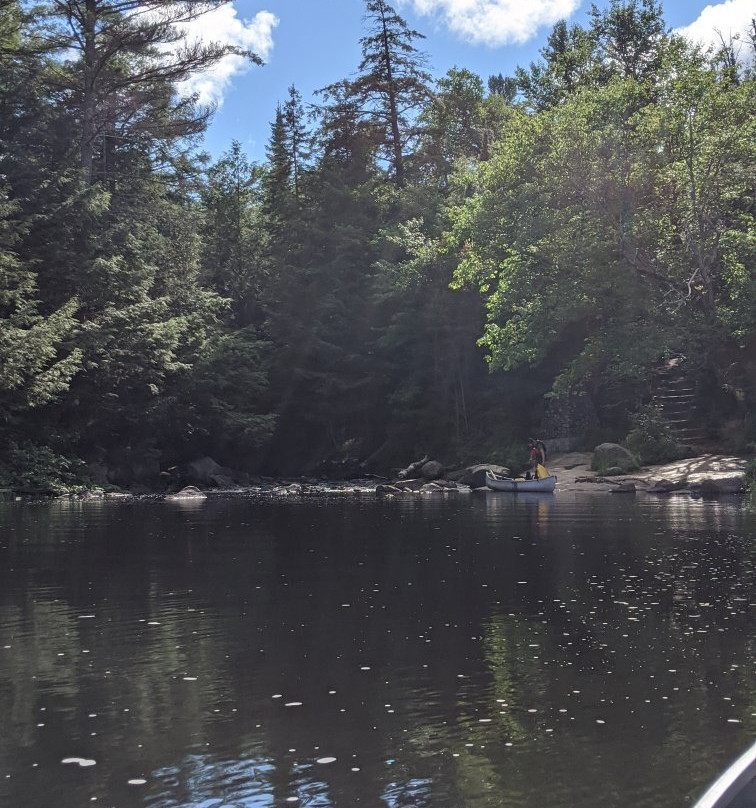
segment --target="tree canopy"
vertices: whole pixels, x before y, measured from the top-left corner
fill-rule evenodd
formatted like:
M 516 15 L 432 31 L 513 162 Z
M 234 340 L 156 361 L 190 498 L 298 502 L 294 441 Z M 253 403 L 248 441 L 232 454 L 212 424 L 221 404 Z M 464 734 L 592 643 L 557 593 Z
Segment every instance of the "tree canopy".
M 603 9 L 592 7 L 585 25 L 556 23 L 538 60 L 508 76 L 481 77 L 460 66 L 433 80 L 415 32 L 385 0 L 365 0 L 365 33 L 354 75 L 327 86 L 308 107 L 294 84 L 272 112 L 266 159 L 254 164 L 237 141 L 214 161 L 198 151 L 211 112 L 181 90 L 184 80 L 236 50 L 184 42 L 182 26 L 222 2 L 67 0 L 31 8 L 14 0 L 0 0 L 0 436 L 12 450 L 2 474 L 30 478 L 29 465 L 82 469 L 101 482 L 154 485 L 176 465 L 203 455 L 248 472 L 383 470 L 429 451 L 448 461 L 515 456 L 523 434 L 550 429 L 549 410 L 576 397 L 591 409 L 595 433 L 622 440 L 649 399 L 656 366 L 673 355 L 711 392 L 711 434 L 732 414 L 740 418 L 732 449 L 755 442 L 752 414 L 756 395 L 756 277 L 754 273 L 754 49 L 705 51 L 670 33 L 656 0 L 614 0 Z

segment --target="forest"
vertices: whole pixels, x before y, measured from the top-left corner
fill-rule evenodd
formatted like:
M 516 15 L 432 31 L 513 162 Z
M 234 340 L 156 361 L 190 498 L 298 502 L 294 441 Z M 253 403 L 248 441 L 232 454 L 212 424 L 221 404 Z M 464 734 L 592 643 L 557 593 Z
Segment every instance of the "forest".
M 706 51 L 671 33 L 656 0 L 615 0 L 581 24 L 556 23 L 538 60 L 507 75 L 480 77 L 460 66 L 433 80 L 422 39 L 385 0 L 365 0 L 361 61 L 349 77 L 321 89 L 313 105 L 294 86 L 271 113 L 265 161 L 254 164 L 237 141 L 216 161 L 202 151 L 202 136 L 214 111 L 177 91 L 181 81 L 238 50 L 182 41 L 181 25 L 223 3 L 154 0 L 0 0 L 0 487 L 98 483 L 153 488 L 183 464 L 206 455 L 242 474 L 350 475 L 384 471 L 427 453 L 450 465 L 479 458 L 513 465 L 531 433 L 588 447 L 646 429 L 653 441 L 666 432 L 653 403 L 655 378 L 673 360 L 694 383 L 703 440 L 731 451 L 752 451 L 756 442 L 756 232 L 754 228 L 754 61 L 756 34 Z

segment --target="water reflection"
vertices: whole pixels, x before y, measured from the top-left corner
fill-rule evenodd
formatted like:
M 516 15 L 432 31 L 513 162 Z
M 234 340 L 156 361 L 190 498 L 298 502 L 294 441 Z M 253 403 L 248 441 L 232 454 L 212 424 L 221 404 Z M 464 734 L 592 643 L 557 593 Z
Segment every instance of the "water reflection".
M 199 509 L 176 508 L 160 502 L 20 504 L 0 509 L 0 804 L 67 808 L 87 804 L 158 807 L 303 805 L 340 806 L 594 806 L 683 806 L 752 735 L 755 725 L 753 520 L 733 503 L 494 494 L 464 502 L 259 503 L 242 497 L 206 500 Z M 61 763 L 73 757 L 93 765 Z

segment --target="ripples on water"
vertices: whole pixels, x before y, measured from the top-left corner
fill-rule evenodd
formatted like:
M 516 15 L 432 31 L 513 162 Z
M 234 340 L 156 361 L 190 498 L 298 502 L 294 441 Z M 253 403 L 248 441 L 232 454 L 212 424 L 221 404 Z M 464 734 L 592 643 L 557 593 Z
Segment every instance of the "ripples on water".
M 490 494 L 462 501 L 261 502 L 238 497 L 180 506 L 161 502 L 12 504 L 0 507 L 0 805 L 25 808 L 271 806 L 413 806 L 433 808 L 628 808 L 685 807 L 726 762 L 748 744 L 756 728 L 756 677 L 754 673 L 754 520 L 734 501 Z

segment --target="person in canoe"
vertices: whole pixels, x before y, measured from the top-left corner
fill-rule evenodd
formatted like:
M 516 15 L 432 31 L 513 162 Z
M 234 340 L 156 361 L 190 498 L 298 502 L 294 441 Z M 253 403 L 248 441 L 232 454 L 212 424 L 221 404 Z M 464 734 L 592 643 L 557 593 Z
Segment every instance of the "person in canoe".
M 543 441 L 538 439 L 529 438 L 528 444 L 530 451 L 530 461 L 532 468 L 532 478 L 537 479 L 541 479 L 550 476 L 545 464 L 546 460 L 546 447 Z

